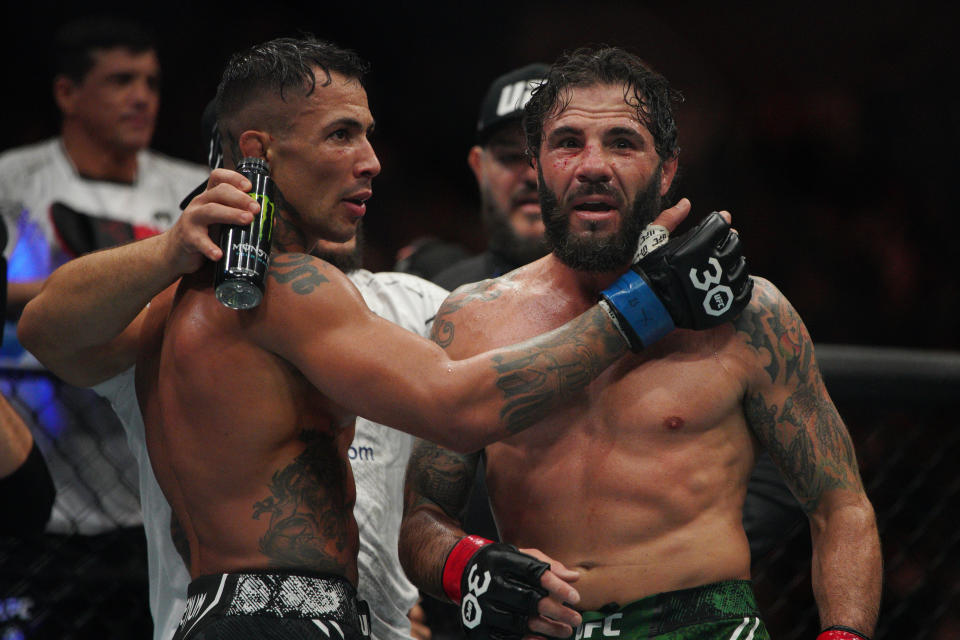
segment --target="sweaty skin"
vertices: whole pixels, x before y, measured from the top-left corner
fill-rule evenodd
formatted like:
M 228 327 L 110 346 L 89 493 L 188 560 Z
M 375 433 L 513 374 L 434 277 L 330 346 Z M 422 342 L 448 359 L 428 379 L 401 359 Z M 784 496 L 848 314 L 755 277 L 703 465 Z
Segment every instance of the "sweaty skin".
M 582 391 L 570 395 L 565 405 L 530 429 L 486 448 L 486 476 L 492 507 L 502 539 L 522 548 L 536 548 L 581 574 L 575 585 L 581 596 L 580 610 L 597 609 L 610 602 L 625 603 L 648 595 L 722 580 L 750 578 L 750 555 L 740 516 L 748 478 L 761 438 L 778 461 L 788 463 L 788 479 L 808 511 L 815 511 L 820 498 L 858 502 L 860 489 L 851 442 L 834 410 L 809 411 L 826 392 L 814 367 L 812 345 L 797 314 L 769 282 L 756 277 L 754 298 L 735 324 L 700 332 L 677 330 L 644 353 L 623 358 Z M 590 299 L 550 255 L 495 282 L 489 281 L 455 292 L 438 315 L 435 332 L 453 358 L 536 334 L 590 304 Z M 423 442 L 414 453 L 415 483 L 446 512 L 430 514 L 443 519 L 462 510 L 479 454 L 460 455 Z M 792 407 L 788 415 L 778 416 L 780 406 Z
M 156 475 L 187 537 L 191 576 L 244 569 L 283 567 L 335 573 L 356 582 L 357 529 L 352 513 L 355 490 L 346 452 L 353 436 L 353 417 L 359 414 L 462 450 L 474 449 L 524 428 L 573 389 L 580 388 L 624 352 L 623 341 L 598 307 L 535 345 L 523 345 L 463 362 L 451 362 L 438 346 L 371 313 L 345 276 L 331 265 L 305 254 L 279 253 L 271 265 L 264 302 L 248 313 L 223 308 L 212 293 L 212 267 L 183 278 L 175 293 L 170 289 L 150 306 L 141 337 L 141 355 L 137 363 L 137 391 L 145 420 L 148 449 Z M 450 414 L 461 417 L 456 424 L 449 423 Z
M 228 143 L 231 158 L 263 154 L 284 197 L 275 226 L 273 254 L 263 301 L 253 310 L 238 312 L 223 307 L 213 295 L 213 264 L 185 276 L 150 306 L 140 335 L 136 377 L 151 464 L 186 539 L 191 576 L 250 569 L 279 568 L 325 572 L 356 580 L 357 526 L 351 513 L 356 492 L 347 458 L 355 414 L 467 452 L 527 427 L 571 391 L 581 388 L 626 351 L 624 342 L 605 313 L 597 305 L 571 323 L 534 341 L 460 362 L 451 361 L 440 347 L 371 313 L 353 284 L 337 268 L 306 253 L 321 238 L 353 237 L 380 166 L 367 137 L 374 124 L 362 85 L 334 72 L 330 85 L 272 107 L 288 109 L 290 126 L 277 135 L 250 128 Z M 237 185 L 209 183 L 206 197 L 233 202 Z
M 755 277 L 752 299 L 736 321 L 703 331 L 675 330 L 642 352 L 623 358 L 531 428 L 485 448 L 486 485 L 501 539 L 522 549 L 536 549 L 578 573 L 579 610 L 597 610 L 610 603 L 624 604 L 657 593 L 750 576 L 750 553 L 741 518 L 748 478 L 761 445 L 767 449 L 810 518 L 813 552 L 812 584 L 823 627 L 839 624 L 872 632 L 880 594 L 880 548 L 872 507 L 863 490 L 850 437 L 823 384 L 806 327 L 784 296 L 768 281 Z M 546 119 L 538 164 L 542 192 L 552 192 L 556 206 L 544 214 L 564 222 L 569 236 L 589 251 L 604 251 L 630 208 L 629 198 L 657 178 L 663 196 L 676 170 L 676 157 L 658 162 L 650 133 L 625 103 L 621 86 L 597 85 L 571 88 L 561 112 Z M 552 254 L 499 278 L 461 287 L 442 305 L 434 324 L 434 338 L 455 359 L 534 335 L 580 313 L 622 270 L 599 272 L 573 269 Z M 456 454 L 431 443 L 419 444 L 409 463 L 400 551 L 406 572 L 424 589 L 438 594 L 443 560 L 464 533 L 460 522 L 480 454 Z
M 581 574 L 575 586 L 581 595 L 580 610 L 592 610 L 611 602 L 625 603 L 653 593 L 698 585 L 722 579 L 749 577 L 749 547 L 739 519 L 756 445 L 745 423 L 740 405 L 744 391 L 746 345 L 728 325 L 709 332 L 677 331 L 640 356 L 627 356 L 581 392 L 571 395 L 564 407 L 525 432 L 486 448 L 487 481 L 492 507 L 502 538 L 522 548 L 537 548 Z M 490 286 L 477 299 L 459 309 L 449 301 L 437 322 L 438 331 L 453 326 L 456 337 L 444 347 L 454 358 L 534 334 L 591 302 L 550 256 L 512 273 L 509 279 Z

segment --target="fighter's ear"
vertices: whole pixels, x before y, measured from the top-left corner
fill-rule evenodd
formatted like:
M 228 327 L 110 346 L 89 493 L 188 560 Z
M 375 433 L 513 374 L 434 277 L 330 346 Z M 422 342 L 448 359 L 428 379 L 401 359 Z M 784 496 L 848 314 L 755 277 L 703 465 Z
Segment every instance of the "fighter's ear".
M 475 175 L 478 185 L 482 180 L 483 170 L 481 161 L 484 150 L 479 145 L 475 145 L 469 150 L 467 159 L 468 165 Z
M 77 92 L 77 85 L 73 80 L 64 75 L 58 75 L 54 78 L 53 85 L 53 96 L 56 103 L 61 112 L 65 115 L 70 114 L 73 109 L 74 97 Z
M 661 183 L 659 189 L 661 197 L 662 196 L 666 195 L 669 190 L 678 168 L 678 157 L 675 155 L 670 158 L 662 162 L 661 169 Z
M 240 136 L 238 140 L 238 144 L 242 157 L 253 157 L 266 159 L 266 152 L 269 142 L 270 137 L 266 132 L 255 130 L 246 130 Z

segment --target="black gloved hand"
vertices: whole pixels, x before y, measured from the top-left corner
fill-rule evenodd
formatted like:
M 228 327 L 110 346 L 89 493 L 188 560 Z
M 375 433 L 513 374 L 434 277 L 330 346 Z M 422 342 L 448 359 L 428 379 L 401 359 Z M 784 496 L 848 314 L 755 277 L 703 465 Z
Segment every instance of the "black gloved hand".
M 601 294 L 611 309 L 632 350 L 637 351 L 648 346 L 677 327 L 697 330 L 715 327 L 736 317 L 750 300 L 753 284 L 748 271 L 738 236 L 718 213 L 713 212 L 693 229 L 678 238 L 673 238 L 633 265 L 629 271 Z
M 541 586 L 540 579 L 550 566 L 510 545 L 491 542 L 476 536 L 468 536 L 460 541 L 448 556 L 443 572 L 443 583 L 446 594 L 461 605 L 461 624 L 467 637 L 473 640 L 491 638 L 495 640 L 517 640 L 528 633 L 528 618 L 537 615 L 538 602 L 548 594 Z M 459 595 L 453 587 L 455 583 L 459 588 Z

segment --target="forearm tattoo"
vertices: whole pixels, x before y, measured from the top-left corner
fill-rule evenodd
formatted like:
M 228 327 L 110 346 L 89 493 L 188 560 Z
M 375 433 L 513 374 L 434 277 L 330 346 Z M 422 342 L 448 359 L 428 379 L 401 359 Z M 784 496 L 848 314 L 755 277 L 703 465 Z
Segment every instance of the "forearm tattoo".
M 570 394 L 585 387 L 601 372 L 627 351 L 626 344 L 606 313 L 596 306 L 556 330 L 511 347 L 497 350 L 490 358 L 497 375 L 496 386 L 503 393 L 504 403 L 500 413 L 501 422 L 511 434 L 527 428 L 543 417 L 549 407 L 554 406 Z M 468 304 L 481 304 L 496 299 L 501 291 L 493 281 L 485 281 L 472 288 L 460 290 L 445 302 L 437 314 L 432 333 L 433 340 L 445 348 L 450 346 L 455 338 L 455 314 Z
M 804 509 L 809 512 L 815 510 L 823 492 L 832 489 L 861 489 L 854 449 L 847 429 L 827 393 L 814 358 L 813 344 L 802 321 L 787 300 L 767 282 L 757 279 L 753 301 L 735 323 L 737 329 L 760 357 L 770 359 L 763 368 L 773 388 L 786 389 L 790 393 L 774 395 L 765 384 L 760 391 L 749 391 L 744 398 L 744 411 L 749 423 L 796 491 Z
M 626 352 L 626 344 L 613 325 L 608 315 L 596 306 L 559 329 L 492 356 L 494 367 L 498 374 L 497 385 L 506 399 L 500 418 L 509 432 L 515 433 L 529 427 L 542 417 L 548 407 L 554 406 L 572 393 L 583 389 L 605 369 Z
M 295 253 L 280 253 L 272 261 L 268 276 L 281 284 L 289 284 L 295 293 L 302 295 L 307 295 L 313 292 L 319 285 L 330 281 L 319 271 L 317 260 L 305 254 Z
M 346 558 L 349 547 L 347 522 L 350 516 L 350 507 L 345 497 L 346 463 L 338 454 L 333 437 L 313 431 L 304 431 L 300 437 L 307 445 L 301 454 L 287 467 L 275 472 L 268 487 L 271 495 L 253 505 L 253 519 L 259 520 L 264 515 L 268 520 L 267 530 L 259 541 L 260 551 L 278 566 L 291 566 L 343 575 L 346 570 Z

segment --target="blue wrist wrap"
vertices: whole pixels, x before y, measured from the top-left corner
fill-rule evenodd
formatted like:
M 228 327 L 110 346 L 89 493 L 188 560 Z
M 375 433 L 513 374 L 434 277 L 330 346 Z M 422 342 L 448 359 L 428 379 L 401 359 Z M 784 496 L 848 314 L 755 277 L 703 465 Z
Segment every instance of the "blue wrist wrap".
M 632 270 L 629 270 L 608 288 L 601 293 L 628 324 L 644 346 L 649 346 L 672 331 L 675 327 L 672 317 L 662 303 L 642 277 Z

